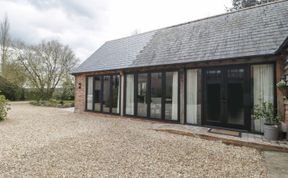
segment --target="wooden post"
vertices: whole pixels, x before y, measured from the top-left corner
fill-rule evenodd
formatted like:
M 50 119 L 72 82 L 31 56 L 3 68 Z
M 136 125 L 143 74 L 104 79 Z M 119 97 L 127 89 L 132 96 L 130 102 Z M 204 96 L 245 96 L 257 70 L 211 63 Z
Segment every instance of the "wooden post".
M 124 86 L 124 82 L 125 76 L 124 71 L 121 71 L 120 74 L 120 82 L 121 80 L 120 87 L 121 87 L 120 92 L 120 116 L 123 116 L 124 114 L 124 90 L 125 90 Z
M 179 72 L 179 78 L 180 82 L 179 80 L 180 90 L 180 123 L 183 124 L 185 123 L 185 101 L 184 103 L 185 99 L 184 100 L 185 94 L 184 95 L 185 90 L 185 73 L 184 69 L 181 69 Z

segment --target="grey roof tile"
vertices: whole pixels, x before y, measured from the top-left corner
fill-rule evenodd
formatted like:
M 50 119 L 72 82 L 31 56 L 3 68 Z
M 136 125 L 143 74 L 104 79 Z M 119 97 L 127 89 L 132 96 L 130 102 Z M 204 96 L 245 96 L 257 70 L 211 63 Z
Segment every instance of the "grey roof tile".
M 95 71 L 111 70 L 147 66 L 182 63 L 231 58 L 247 56 L 274 54 L 279 48 L 288 36 L 288 1 L 279 2 L 239 11 L 225 14 L 187 23 L 161 29 L 133 36 L 107 42 L 101 47 L 76 69 L 73 73 L 77 73 Z

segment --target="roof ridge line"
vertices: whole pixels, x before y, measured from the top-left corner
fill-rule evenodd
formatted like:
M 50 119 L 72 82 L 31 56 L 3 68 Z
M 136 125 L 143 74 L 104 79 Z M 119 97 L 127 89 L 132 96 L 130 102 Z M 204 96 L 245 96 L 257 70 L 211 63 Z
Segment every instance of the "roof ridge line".
M 270 2 L 263 4 L 253 6 L 249 7 L 234 11 L 223 13 L 216 15 L 211 16 L 198 19 L 187 22 L 182 23 L 175 25 L 170 26 L 158 29 L 159 30 L 163 29 L 167 29 L 179 26 L 184 25 L 191 23 L 192 23 L 205 20 L 214 18 L 227 15 L 241 12 L 249 10 L 258 8 L 271 5 L 273 4 L 284 3 L 282 2 L 287 2 L 288 0 L 278 0 L 277 2 L 277 0 L 273 2 Z
M 231 14 L 238 13 L 244 11 L 245 11 L 262 7 L 280 3 L 287 2 L 288 0 L 277 0 L 273 2 L 269 2 L 264 4 L 256 5 L 251 7 L 245 8 L 238 10 L 230 12 L 227 12 L 211 16 L 198 19 L 186 22 L 185 22 L 178 24 L 165 27 L 164 27 L 157 29 L 151 30 L 141 33 L 133 35 L 122 37 L 106 41 L 107 42 L 115 41 L 123 39 L 128 38 L 135 36 L 142 35 L 147 33 L 156 32 L 160 30 L 167 29 L 171 28 L 188 24 L 196 22 L 201 21 L 218 17 Z

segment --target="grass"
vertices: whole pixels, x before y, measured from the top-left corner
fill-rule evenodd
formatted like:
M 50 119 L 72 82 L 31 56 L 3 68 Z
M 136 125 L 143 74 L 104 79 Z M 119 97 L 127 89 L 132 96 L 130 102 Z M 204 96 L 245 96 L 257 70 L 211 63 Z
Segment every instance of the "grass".
M 61 100 L 51 99 L 49 100 L 45 100 L 35 101 L 31 101 L 30 104 L 37 106 L 55 107 L 61 108 L 65 108 L 74 107 L 74 101 L 72 100 Z

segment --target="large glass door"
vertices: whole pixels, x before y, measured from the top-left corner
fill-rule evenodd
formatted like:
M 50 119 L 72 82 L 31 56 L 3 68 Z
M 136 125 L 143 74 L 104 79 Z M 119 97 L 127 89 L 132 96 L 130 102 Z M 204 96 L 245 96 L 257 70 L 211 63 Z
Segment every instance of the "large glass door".
M 249 84 L 249 71 L 247 66 L 241 66 L 239 67 L 222 67 L 210 69 L 204 69 L 204 74 L 204 124 L 209 125 L 225 127 L 243 129 L 249 129 L 249 106 L 250 102 L 249 97 L 250 93 Z
M 125 83 L 124 90 L 125 94 L 124 99 L 125 97 L 124 105 L 125 109 L 125 115 L 129 115 L 142 117 L 146 118 L 167 120 L 172 121 L 178 121 L 179 109 L 179 100 L 178 96 L 179 91 L 178 78 L 178 71 L 166 71 L 164 72 L 160 71 L 154 72 L 147 72 L 131 74 L 127 74 L 125 77 Z

